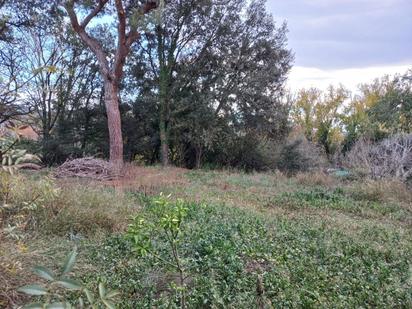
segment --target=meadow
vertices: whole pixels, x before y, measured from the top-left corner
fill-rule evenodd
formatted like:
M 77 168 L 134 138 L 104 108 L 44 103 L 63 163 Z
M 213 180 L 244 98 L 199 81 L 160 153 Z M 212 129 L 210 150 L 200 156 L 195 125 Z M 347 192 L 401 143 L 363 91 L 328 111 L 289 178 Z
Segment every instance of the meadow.
M 101 182 L 73 179 L 53 179 L 48 172 L 22 173 L 17 176 L 1 175 L 1 191 L 3 203 L 1 214 L 0 271 L 0 307 L 11 308 L 43 297 L 30 298 L 16 290 L 21 286 L 39 281 L 31 271 L 34 266 L 42 265 L 56 273 L 65 256 L 76 246 L 77 260 L 69 276 L 96 293 L 98 282 L 121 293 L 112 300 L 116 308 L 398 308 L 411 308 L 412 302 L 412 192 L 404 183 L 386 180 L 376 181 L 351 177 L 338 177 L 319 172 L 302 173 L 289 177 L 281 173 L 246 173 L 233 170 L 191 170 L 171 168 L 129 166 L 128 173 L 122 180 Z M 80 290 L 60 292 L 54 301 L 68 300 L 76 305 Z

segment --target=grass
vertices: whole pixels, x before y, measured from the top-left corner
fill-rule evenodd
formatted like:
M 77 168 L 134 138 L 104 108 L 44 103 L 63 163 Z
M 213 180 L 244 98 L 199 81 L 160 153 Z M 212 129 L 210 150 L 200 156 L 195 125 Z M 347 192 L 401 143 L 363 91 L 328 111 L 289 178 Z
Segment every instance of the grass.
M 279 173 L 253 174 L 231 171 L 189 171 L 171 168 L 166 170 L 152 167 L 131 169 L 123 182 L 104 184 L 69 182 L 48 184 L 37 188 L 46 192 L 45 197 L 38 201 L 38 209 L 24 212 L 30 221 L 13 236 L 3 232 L 0 244 L 0 300 L 5 304 L 20 304 L 26 300 L 14 288 L 31 280 L 28 269 L 35 264 L 50 265 L 55 258 L 63 257 L 74 245 L 78 245 L 80 258 L 76 273 L 83 282 L 95 286 L 95 281 L 105 281 L 108 287 L 121 289 L 122 293 L 120 308 L 174 308 L 180 303 L 175 286 L 177 279 L 176 270 L 161 264 L 154 258 L 137 256 L 131 249 L 131 245 L 124 233 L 132 215 L 139 213 L 150 219 L 152 197 L 161 192 L 185 199 L 189 212 L 183 224 L 179 247 L 188 276 L 188 308 L 253 308 L 265 305 L 286 308 L 359 308 L 412 308 L 412 192 L 401 183 L 385 181 L 342 180 L 318 173 L 297 175 L 289 178 Z M 152 242 L 165 259 L 171 258 L 164 238 L 156 228 L 152 234 Z M 8 197 L 11 204 L 23 206 L 23 201 L 30 199 L 29 189 L 19 189 Z M 34 186 L 31 175 L 18 183 L 25 188 Z M 3 229 L 8 222 L 17 223 L 16 214 L 5 217 L 3 212 Z

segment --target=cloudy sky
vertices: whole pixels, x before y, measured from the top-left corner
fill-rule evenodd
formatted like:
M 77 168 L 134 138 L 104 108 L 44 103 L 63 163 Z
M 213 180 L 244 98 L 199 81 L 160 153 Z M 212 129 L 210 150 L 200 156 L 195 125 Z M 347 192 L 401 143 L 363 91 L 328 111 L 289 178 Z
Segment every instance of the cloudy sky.
M 289 86 L 293 89 L 314 86 L 324 88 L 331 83 L 335 84 L 342 83 L 354 91 L 358 83 L 367 82 L 385 74 L 403 73 L 408 68 L 412 68 L 412 0 L 267 0 L 269 8 L 277 21 L 287 20 L 289 30 L 289 47 L 295 52 L 295 65 L 290 75 Z

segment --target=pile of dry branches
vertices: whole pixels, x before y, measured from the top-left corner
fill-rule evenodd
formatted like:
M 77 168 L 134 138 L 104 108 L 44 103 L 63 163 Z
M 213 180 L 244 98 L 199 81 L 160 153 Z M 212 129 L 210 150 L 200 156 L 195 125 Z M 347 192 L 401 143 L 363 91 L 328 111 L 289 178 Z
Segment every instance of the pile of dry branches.
M 412 134 L 398 134 L 387 138 L 378 143 L 374 143 L 366 139 L 360 139 L 353 147 L 346 156 L 346 165 L 350 168 L 360 170 L 374 178 L 394 178 L 405 182 L 412 177 Z
M 80 158 L 67 161 L 57 168 L 54 173 L 54 176 L 58 178 L 76 177 L 85 178 L 89 178 L 97 180 L 109 180 L 116 179 L 119 175 L 116 174 L 113 165 L 107 161 L 101 159 L 97 159 L 92 157 L 87 157 L 83 158 Z

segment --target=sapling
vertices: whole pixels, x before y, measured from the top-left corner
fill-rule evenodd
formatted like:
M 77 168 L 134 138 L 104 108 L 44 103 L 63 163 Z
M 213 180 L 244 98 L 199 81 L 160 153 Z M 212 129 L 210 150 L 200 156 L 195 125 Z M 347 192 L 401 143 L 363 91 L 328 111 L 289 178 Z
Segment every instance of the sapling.
M 188 209 L 185 205 L 183 200 L 179 199 L 175 201 L 171 201 L 170 196 L 165 196 L 161 193 L 160 196 L 154 199 L 151 205 L 153 213 L 158 221 L 153 224 L 140 215 L 136 216 L 133 220 L 133 223 L 129 225 L 128 234 L 133 244 L 133 249 L 138 255 L 143 256 L 149 255 L 165 265 L 175 269 L 178 273 L 179 281 L 179 285 L 174 284 L 170 285 L 180 294 L 180 304 L 181 308 L 186 308 L 186 296 L 185 269 L 183 265 L 181 256 L 179 254 L 178 245 L 181 233 L 181 226 L 184 220 L 187 215 Z M 164 236 L 166 238 L 172 259 L 170 261 L 163 258 L 153 245 L 153 233 L 158 226 L 160 226 Z

